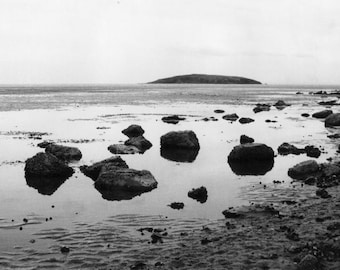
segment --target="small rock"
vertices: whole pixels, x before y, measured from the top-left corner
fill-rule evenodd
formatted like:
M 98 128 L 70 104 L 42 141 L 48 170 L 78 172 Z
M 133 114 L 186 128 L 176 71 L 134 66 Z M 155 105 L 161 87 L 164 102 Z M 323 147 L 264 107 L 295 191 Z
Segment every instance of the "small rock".
M 142 136 L 137 136 L 135 137 L 130 137 L 124 144 L 128 146 L 133 146 L 137 148 L 143 153 L 147 150 L 151 148 L 152 147 L 152 143 L 146 139 Z
M 251 143 L 255 142 L 254 141 L 254 139 L 245 135 L 241 135 L 240 138 L 240 144 Z
M 300 261 L 297 267 L 298 270 L 314 270 L 318 269 L 318 259 L 314 256 L 310 254 L 308 254 Z
M 207 190 L 205 187 L 201 186 L 200 188 L 192 189 L 192 190 L 188 192 L 188 197 L 189 197 L 198 201 L 201 203 L 205 203 L 206 202 L 208 197 Z
M 235 121 L 240 117 L 235 113 L 231 114 L 224 115 L 222 118 L 225 120 L 230 121 Z
M 325 198 L 329 198 L 332 196 L 326 191 L 328 190 L 323 189 L 319 189 L 317 190 L 316 191 L 316 195 L 322 198 L 327 199 Z
M 311 145 L 309 145 L 304 148 L 306 153 L 308 157 L 312 157 L 317 158 L 321 155 L 321 151 L 316 147 Z
M 247 118 L 243 117 L 239 119 L 239 122 L 242 124 L 247 124 L 255 121 L 255 120 L 251 118 Z
M 181 117 L 180 117 L 177 115 L 173 115 L 171 116 L 167 116 L 162 118 L 162 121 L 166 123 L 172 124 L 176 124 L 180 121 L 182 121 L 186 119 L 187 118 Z
M 256 106 L 257 107 L 253 108 L 254 113 L 258 113 L 264 111 L 269 111 L 271 106 L 272 105 L 266 104 L 256 104 Z
M 224 113 L 226 111 L 219 109 L 214 110 L 215 113 Z
M 143 135 L 144 133 L 144 132 L 143 128 L 139 125 L 130 125 L 129 127 L 123 130 L 122 131 L 123 134 L 130 138 L 134 137 L 138 137 Z
M 307 113 L 302 113 L 301 116 L 304 117 L 309 117 L 311 115 Z
M 333 113 L 333 111 L 331 110 L 324 110 L 322 111 L 317 112 L 313 114 L 312 113 L 312 117 L 320 119 L 323 119 L 327 117 Z
M 65 246 L 64 246 L 60 248 L 61 253 L 69 253 L 70 252 L 70 248 L 69 248 Z
M 242 214 L 232 211 L 226 210 L 225 210 L 221 213 L 223 214 L 225 218 L 239 218 L 243 216 Z
M 180 202 L 174 202 L 169 205 L 172 209 L 176 209 L 179 210 L 184 208 L 184 203 Z

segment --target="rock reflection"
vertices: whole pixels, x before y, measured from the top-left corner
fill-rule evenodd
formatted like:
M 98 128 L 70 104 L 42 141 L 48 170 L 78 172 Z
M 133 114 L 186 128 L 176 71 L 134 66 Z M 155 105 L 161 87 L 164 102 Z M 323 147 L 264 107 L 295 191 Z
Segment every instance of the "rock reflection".
M 139 196 L 146 192 L 138 191 L 129 191 L 121 189 L 117 189 L 113 190 L 103 189 L 96 186 L 95 185 L 96 190 L 100 192 L 102 196 L 103 199 L 110 201 L 115 201 L 130 200 L 137 196 Z
M 265 160 L 257 161 L 253 160 L 251 161 L 228 161 L 229 165 L 233 172 L 237 175 L 245 176 L 246 175 L 264 175 L 272 169 L 274 164 L 274 160 Z
M 29 176 L 25 175 L 27 185 L 32 188 L 37 189 L 38 192 L 43 195 L 51 195 L 69 178 L 67 177 L 56 177 L 36 176 Z
M 161 156 L 166 159 L 173 161 L 180 162 L 186 162 L 190 163 L 194 161 L 195 161 L 199 151 L 199 149 L 181 149 L 165 148 L 161 148 Z

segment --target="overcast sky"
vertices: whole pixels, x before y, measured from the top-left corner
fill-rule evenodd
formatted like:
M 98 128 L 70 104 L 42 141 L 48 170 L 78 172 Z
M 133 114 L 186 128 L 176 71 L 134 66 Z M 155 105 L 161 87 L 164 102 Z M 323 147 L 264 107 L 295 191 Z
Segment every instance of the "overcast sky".
M 197 73 L 243 76 L 271 84 L 340 84 L 340 1 L 334 0 L 142 0 L 0 0 L 0 84 L 43 83 L 138 83 L 175 75 Z

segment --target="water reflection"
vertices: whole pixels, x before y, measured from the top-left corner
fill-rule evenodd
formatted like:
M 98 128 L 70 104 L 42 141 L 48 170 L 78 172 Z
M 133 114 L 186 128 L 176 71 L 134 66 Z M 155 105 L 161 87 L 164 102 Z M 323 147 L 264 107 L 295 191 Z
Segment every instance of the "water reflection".
M 67 177 L 53 177 L 33 176 L 29 176 L 25 175 L 27 185 L 32 188 L 37 189 L 38 192 L 43 195 L 51 195 L 69 178 Z
M 110 201 L 115 201 L 130 200 L 137 196 L 139 196 L 146 192 L 138 191 L 129 191 L 121 189 L 117 188 L 119 189 L 112 190 L 104 189 L 100 188 L 95 185 L 96 190 L 100 192 L 102 196 L 103 199 Z
M 191 163 L 191 162 L 195 161 L 199 151 L 199 149 L 177 149 L 161 148 L 161 156 L 166 159 L 169 160 L 179 162 L 187 162 Z
M 229 165 L 233 172 L 237 175 L 245 176 L 246 175 L 264 175 L 272 169 L 274 164 L 274 160 L 263 160 L 259 161 L 254 160 L 250 161 L 242 161 L 244 162 L 236 161 L 228 161 Z

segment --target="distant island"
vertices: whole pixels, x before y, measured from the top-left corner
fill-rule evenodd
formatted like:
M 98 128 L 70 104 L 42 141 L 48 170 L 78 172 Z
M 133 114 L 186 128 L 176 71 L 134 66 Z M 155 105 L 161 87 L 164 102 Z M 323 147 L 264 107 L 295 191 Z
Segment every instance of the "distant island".
M 225 76 L 217 75 L 195 74 L 191 74 L 189 75 L 183 75 L 166 78 L 155 80 L 157 81 L 149 82 L 151 84 L 261 84 L 261 82 L 247 78 L 235 76 Z

